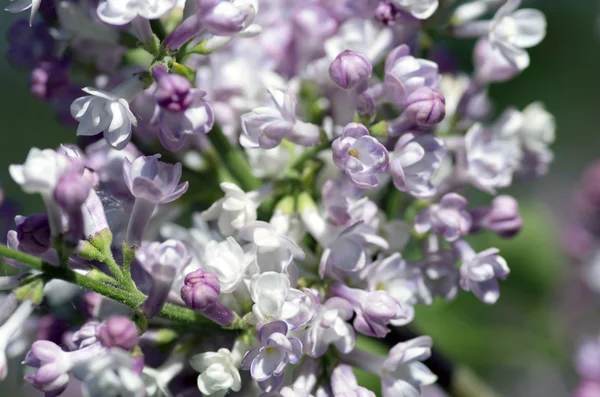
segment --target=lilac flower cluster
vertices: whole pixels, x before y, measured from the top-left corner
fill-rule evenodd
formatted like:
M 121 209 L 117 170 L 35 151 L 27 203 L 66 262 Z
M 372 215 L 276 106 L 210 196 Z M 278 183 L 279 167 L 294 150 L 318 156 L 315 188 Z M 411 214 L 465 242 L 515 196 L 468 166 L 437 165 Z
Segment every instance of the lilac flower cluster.
M 520 1 L 475 0 L 458 5 L 445 0 L 325 0 L 303 1 L 259 0 L 103 0 L 99 2 L 22 0 L 10 2 L 9 12 L 27 11 L 30 22 L 16 21 L 9 31 L 9 57 L 16 67 L 31 69 L 31 93 L 55 107 L 62 121 L 75 125 L 80 146 L 63 145 L 56 149 L 31 149 L 24 163 L 10 166 L 10 177 L 27 193 L 41 196 L 46 213 L 17 217 L 0 254 L 22 274 L 0 278 L 8 309 L 0 312 L 0 376 L 7 376 L 4 352 L 17 337 L 25 321 L 39 321 L 34 309 L 44 302 L 54 321 L 62 303 L 80 302 L 85 324 L 68 323 L 58 335 L 40 335 L 25 356 L 26 381 L 49 397 L 61 395 L 73 376 L 82 382 L 85 396 L 317 396 L 375 396 L 356 381 L 353 366 L 380 377 L 383 397 L 418 396 L 438 378 L 423 362 L 431 356 L 432 339 L 424 335 L 394 345 L 384 357 L 363 350 L 363 337 L 381 338 L 414 320 L 416 306 L 454 298 L 462 289 L 489 305 L 500 298 L 500 283 L 511 271 L 496 247 L 477 252 L 468 242 L 469 235 L 489 231 L 509 239 L 523 227 L 516 199 L 496 192 L 514 182 L 544 175 L 552 159 L 555 121 L 539 102 L 520 111 L 510 107 L 493 121 L 487 86 L 514 78 L 531 63 L 526 50 L 545 38 L 545 18 L 539 11 L 519 8 Z M 473 75 L 455 69 L 444 73 L 430 58 L 442 34 L 454 39 L 476 37 Z M 474 207 L 465 197 L 469 185 L 492 195 L 489 205 Z

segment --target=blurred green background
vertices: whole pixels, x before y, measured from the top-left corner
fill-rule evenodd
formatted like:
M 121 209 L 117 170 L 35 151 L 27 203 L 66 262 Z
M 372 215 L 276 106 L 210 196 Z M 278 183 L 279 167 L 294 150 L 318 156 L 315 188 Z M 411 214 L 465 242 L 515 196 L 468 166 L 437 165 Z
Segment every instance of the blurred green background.
M 586 164 L 600 156 L 600 46 L 599 5 L 597 0 L 539 0 L 523 2 L 526 6 L 541 9 L 548 18 L 548 36 L 542 44 L 530 50 L 532 64 L 520 77 L 490 89 L 498 111 L 511 104 L 521 109 L 533 101 L 542 100 L 558 122 L 557 140 L 553 148 L 556 156 L 550 174 L 544 179 L 516 187 L 511 191 L 520 197 L 525 225 L 523 232 L 514 240 L 502 241 L 486 235 L 473 240 L 480 247 L 498 246 L 508 262 L 513 274 L 502 285 L 501 299 L 497 305 L 489 307 L 477 301 L 469 294 L 463 294 L 454 302 L 421 309 L 417 315 L 417 327 L 434 337 L 434 343 L 454 361 L 469 366 L 487 379 L 504 396 L 567 396 L 576 379 L 571 368 L 572 342 L 565 335 L 569 328 L 561 308 L 561 292 L 569 271 L 569 263 L 560 250 L 559 237 L 563 227 L 571 218 L 570 202 L 571 192 Z M 13 70 L 4 59 L 0 64 L 0 129 L 3 139 L 0 145 L 0 183 L 9 197 L 17 198 L 25 214 L 40 209 L 40 203 L 23 195 L 8 176 L 7 167 L 10 163 L 22 162 L 31 146 L 56 147 L 60 142 L 75 142 L 75 130 L 62 128 L 54 119 L 52 109 L 28 94 L 28 73 Z M 465 42 L 456 48 L 465 65 L 469 65 L 473 43 Z M 0 30 L 5 31 L 13 17 L 6 13 L 0 12 Z M 6 41 L 0 39 L 0 53 L 5 53 Z

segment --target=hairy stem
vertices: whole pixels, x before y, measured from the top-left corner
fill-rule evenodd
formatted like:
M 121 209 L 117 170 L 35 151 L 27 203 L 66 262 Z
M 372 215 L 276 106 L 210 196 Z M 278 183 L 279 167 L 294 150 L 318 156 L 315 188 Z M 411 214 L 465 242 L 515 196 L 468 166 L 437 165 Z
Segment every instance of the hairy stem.
M 126 291 L 93 279 L 67 268 L 54 266 L 45 262 L 38 258 L 22 252 L 14 250 L 4 245 L 0 245 L 0 256 L 10 258 L 27 265 L 32 268 L 41 271 L 48 276 L 69 282 L 122 303 L 134 310 L 143 303 L 146 297 L 140 291 Z M 169 304 L 166 304 L 157 317 L 172 321 L 188 327 L 218 327 L 218 325 L 202 316 L 201 314 L 188 309 Z

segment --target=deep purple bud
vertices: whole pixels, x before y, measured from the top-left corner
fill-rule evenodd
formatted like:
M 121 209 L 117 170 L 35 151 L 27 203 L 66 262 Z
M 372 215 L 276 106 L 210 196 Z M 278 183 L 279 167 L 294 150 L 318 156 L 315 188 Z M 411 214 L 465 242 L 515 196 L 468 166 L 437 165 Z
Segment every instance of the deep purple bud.
M 441 122 L 445 116 L 445 99 L 440 91 L 427 87 L 423 87 L 410 94 L 407 100 L 407 106 L 404 113 L 419 126 L 424 127 L 431 127 Z
M 85 178 L 78 172 L 71 171 L 63 174 L 59 179 L 54 191 L 54 198 L 59 205 L 68 213 L 70 213 L 81 210 L 81 207 L 89 195 L 91 190 L 91 185 L 89 180 Z
M 390 1 L 381 1 L 375 10 L 375 19 L 380 23 L 385 26 L 390 26 L 395 25 L 401 15 L 397 7 Z
M 192 102 L 193 98 L 190 91 L 191 87 L 189 80 L 182 76 L 175 74 L 171 74 L 167 72 L 164 66 L 158 65 L 152 69 L 152 74 L 158 85 L 154 95 L 159 105 L 164 109 L 171 112 L 177 113 L 185 111 L 190 105 Z
M 69 84 L 68 66 L 63 62 L 47 61 L 42 62 L 34 68 L 30 76 L 30 89 L 33 95 L 43 100 L 47 100 L 52 97 L 65 86 Z
M 347 90 L 355 88 L 360 84 L 366 81 L 372 75 L 372 65 L 368 58 L 364 54 L 348 50 L 345 50 L 336 57 L 334 61 L 330 65 L 329 70 L 329 74 L 333 82 L 340 88 Z
M 196 310 L 202 311 L 215 304 L 219 300 L 220 288 L 220 284 L 217 276 L 213 273 L 200 269 L 186 275 L 184 285 L 181 290 L 181 296 L 185 304 L 189 307 Z
M 48 218 L 46 214 L 35 214 L 28 217 L 17 217 L 15 220 L 17 224 L 17 236 L 19 244 L 18 246 L 18 250 L 32 254 L 40 254 L 48 250 L 51 245 L 51 236 Z
M 479 228 L 483 228 L 491 230 L 497 233 L 500 237 L 507 238 L 514 237 L 521 229 L 523 225 L 523 221 L 519 213 L 519 206 L 517 200 L 510 196 L 506 195 L 500 195 L 493 200 L 491 208 L 480 208 L 473 210 L 471 214 L 473 218 L 474 232 Z
M 133 349 L 138 344 L 138 330 L 135 324 L 128 318 L 124 316 L 113 316 L 104 323 L 97 327 L 96 336 L 103 346 L 109 348 L 116 347 L 128 351 Z

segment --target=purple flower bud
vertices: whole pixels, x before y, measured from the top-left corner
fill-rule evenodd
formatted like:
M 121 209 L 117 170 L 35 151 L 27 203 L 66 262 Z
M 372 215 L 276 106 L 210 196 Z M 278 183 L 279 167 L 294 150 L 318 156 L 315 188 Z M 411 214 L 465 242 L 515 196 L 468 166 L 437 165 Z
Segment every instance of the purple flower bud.
M 134 323 L 128 318 L 124 316 L 113 316 L 104 323 L 100 325 L 96 328 L 96 336 L 103 346 L 109 348 L 116 347 L 128 351 L 134 348 L 138 342 L 138 329 Z
M 372 75 L 372 65 L 368 58 L 364 54 L 348 50 L 345 50 L 336 57 L 334 61 L 330 65 L 329 70 L 329 74 L 333 82 L 340 88 L 347 90 L 355 88 L 360 84 L 365 82 Z
M 375 19 L 380 23 L 385 26 L 392 26 L 396 23 L 400 16 L 400 12 L 396 6 L 390 1 L 381 1 L 375 10 Z
M 202 311 L 215 304 L 218 300 L 220 292 L 220 284 L 217 276 L 213 273 L 200 269 L 186 275 L 184 283 L 185 283 L 181 290 L 181 296 L 185 304 L 192 309 Z
M 154 94 L 155 99 L 162 108 L 170 112 L 178 113 L 186 110 L 192 102 L 192 97 L 190 93 L 191 87 L 189 80 L 182 76 L 168 73 L 166 69 L 163 65 L 158 65 L 152 69 L 152 74 L 157 83 L 157 88 Z
M 404 112 L 408 114 L 412 120 L 414 120 L 418 126 L 426 127 L 430 127 L 441 122 L 445 116 L 445 98 L 438 90 L 427 87 L 422 87 L 411 94 L 407 99 L 407 106 Z
M 17 226 L 18 250 L 32 254 L 40 254 L 48 250 L 51 245 L 51 235 L 47 214 L 35 214 L 28 217 L 22 217 L 18 216 L 15 220 Z
M 181 290 L 181 296 L 185 304 L 192 309 L 200 311 L 208 318 L 223 326 L 227 326 L 231 324 L 235 317 L 232 311 L 223 305 L 219 300 L 220 288 L 220 284 L 219 280 L 215 274 L 201 269 L 188 274 L 185 278 L 184 285 Z
M 491 208 L 482 208 L 476 209 L 471 213 L 474 219 L 475 231 L 479 228 L 483 228 L 491 230 L 497 233 L 500 237 L 507 238 L 514 237 L 521 229 L 523 225 L 523 221 L 519 213 L 519 206 L 517 200 L 510 196 L 504 195 L 496 197 L 492 202 Z
M 59 179 L 54 191 L 54 198 L 59 205 L 68 213 L 71 213 L 81 211 L 81 207 L 91 192 L 91 186 L 88 179 L 87 181 L 79 172 L 70 171 L 63 174 Z

